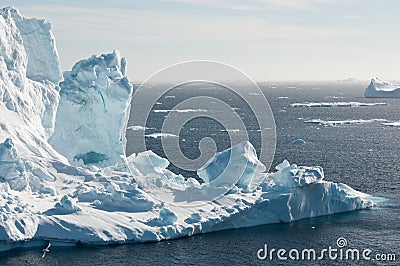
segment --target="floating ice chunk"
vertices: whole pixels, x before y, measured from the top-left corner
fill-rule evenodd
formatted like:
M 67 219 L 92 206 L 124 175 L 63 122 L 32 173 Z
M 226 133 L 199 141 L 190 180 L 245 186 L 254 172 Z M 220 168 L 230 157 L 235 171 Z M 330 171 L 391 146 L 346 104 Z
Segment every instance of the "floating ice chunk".
M 154 133 L 150 134 L 144 136 L 146 137 L 153 138 L 170 137 L 178 137 L 177 135 L 168 133 Z
M 385 126 L 400 127 L 400 121 L 396 122 L 393 122 L 381 123 L 381 125 Z
M 203 109 L 176 109 L 166 110 L 161 109 L 157 110 L 153 110 L 154 113 L 168 113 L 172 112 L 181 113 L 200 113 L 207 112 L 207 110 Z
M 359 83 L 363 82 L 363 81 L 356 78 L 351 77 L 349 78 L 348 78 L 337 80 L 337 82 L 344 83 L 351 83 L 349 84 L 355 83 Z
M 80 61 L 73 66 L 72 70 L 64 73 L 64 81 L 60 83 L 60 102 L 57 113 L 55 131 L 49 141 L 58 152 L 67 157 L 70 162 L 81 160 L 85 164 L 93 164 L 110 165 L 123 162 L 126 142 L 125 134 L 129 113 L 132 90 L 132 86 L 125 75 L 125 68 L 126 62 L 116 50 L 112 53 L 99 56 L 93 56 L 88 59 Z
M 386 103 L 371 103 L 351 102 L 305 102 L 303 103 L 294 103 L 289 106 L 294 107 L 358 107 L 373 106 L 377 106 L 386 105 Z
M 301 145 L 307 143 L 302 139 L 297 139 L 292 142 L 292 144 L 294 144 Z
M 199 177 L 204 180 L 204 182 L 214 186 L 224 186 L 222 185 L 230 186 L 235 185 L 243 188 L 248 187 L 259 178 L 266 169 L 266 167 L 258 160 L 256 152 L 254 148 L 250 142 L 244 141 L 224 151 L 216 153 L 208 162 L 197 171 Z
M 220 132 L 224 132 L 233 133 L 240 132 L 240 129 L 222 129 L 224 130 L 220 130 Z
M 343 125 L 358 124 L 362 124 L 376 122 L 384 122 L 387 120 L 383 119 L 373 119 L 365 120 L 361 119 L 355 120 L 329 120 L 329 121 L 318 119 L 314 119 L 310 120 L 304 121 L 306 123 L 317 124 L 327 126 Z
M 394 84 L 389 82 L 383 81 L 377 78 L 373 78 L 368 86 L 365 91 L 364 94 L 365 97 L 386 98 L 400 98 L 400 85 Z
M 135 131 L 143 131 L 147 129 L 149 129 L 149 128 L 141 126 L 130 126 L 128 127 L 127 128 L 127 129 Z

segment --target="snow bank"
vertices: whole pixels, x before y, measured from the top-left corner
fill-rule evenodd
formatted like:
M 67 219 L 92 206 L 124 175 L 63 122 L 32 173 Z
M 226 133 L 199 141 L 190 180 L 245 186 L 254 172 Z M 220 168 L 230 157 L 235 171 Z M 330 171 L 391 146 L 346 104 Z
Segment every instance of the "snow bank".
M 397 85 L 389 82 L 383 81 L 377 78 L 373 78 L 368 86 L 365 91 L 364 94 L 365 97 L 386 98 L 400 98 L 400 85 Z
M 117 52 L 90 57 L 77 63 L 72 70 L 64 73 L 64 80 L 58 85 L 60 77 L 57 52 L 49 23 L 42 20 L 23 18 L 13 7 L 1 10 L 0 23 L 0 139 L 0 195 L 0 251 L 25 245 L 33 245 L 41 241 L 98 244 L 157 241 L 219 230 L 295 220 L 372 207 L 374 203 L 370 196 L 356 191 L 345 185 L 324 181 L 323 168 L 291 165 L 286 161 L 277 167 L 277 173 L 265 174 L 266 167 L 258 160 L 254 147 L 248 142 L 240 143 L 225 151 L 218 153 L 198 171 L 199 177 L 206 181 L 201 185 L 193 176 L 187 179 L 168 170 L 169 161 L 150 151 L 125 157 L 125 134 L 132 88 L 125 74 L 126 62 Z M 56 150 L 48 143 L 49 135 L 50 139 Z M 46 60 L 39 60 L 39 54 Z
M 77 212 L 78 212 L 81 210 L 77 204 L 71 200 L 71 199 L 68 195 L 64 195 L 59 202 L 56 203 L 53 208 L 45 212 L 47 216 L 54 215 L 58 215 L 71 214 Z
M 319 102 L 321 103 L 313 102 L 306 102 L 302 103 L 294 103 L 289 106 L 294 107 L 358 107 L 373 106 L 377 106 L 386 105 L 386 103 L 371 103 L 351 102 Z

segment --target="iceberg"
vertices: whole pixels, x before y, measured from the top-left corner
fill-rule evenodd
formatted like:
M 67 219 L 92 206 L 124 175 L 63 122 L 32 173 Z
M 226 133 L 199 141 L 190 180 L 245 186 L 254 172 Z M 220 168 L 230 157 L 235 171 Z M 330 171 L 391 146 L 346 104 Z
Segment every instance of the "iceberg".
M 381 123 L 381 125 L 386 126 L 396 127 L 400 127 L 400 121 L 396 121 L 398 122 L 391 122 Z
M 377 78 L 373 78 L 368 86 L 365 91 L 364 94 L 365 97 L 378 98 L 400 98 L 400 85 L 398 85 L 385 81 L 383 81 Z
M 338 120 L 327 120 L 315 119 L 311 119 L 313 120 L 308 120 L 304 121 L 304 123 L 315 124 L 326 126 L 348 125 L 355 124 L 361 124 L 377 122 L 387 122 L 387 120 L 383 119 L 367 119 L 369 120 L 362 119 L 358 119 Z M 384 124 L 386 123 L 381 123 Z
M 371 103 L 351 102 L 305 102 L 303 103 L 294 103 L 289 106 L 294 107 L 360 107 L 373 106 L 377 106 L 386 105 L 386 103 Z
M 38 19 L 26 19 L 14 8 L 3 8 L 0 17 L 0 151 L 0 250 L 36 245 L 49 241 L 53 244 L 102 244 L 156 241 L 233 228 L 245 227 L 271 223 L 289 222 L 299 219 L 369 208 L 375 205 L 375 198 L 355 190 L 344 184 L 325 181 L 322 167 L 309 167 L 293 165 L 286 161 L 276 167 L 276 172 L 266 173 L 266 168 L 257 158 L 256 151 L 250 142 L 243 142 L 217 154 L 198 171 L 198 178 L 186 178 L 167 169 L 170 162 L 151 151 L 125 156 L 125 134 L 133 88 L 126 76 L 126 62 L 117 51 L 81 60 L 70 70 L 61 75 L 57 51 L 49 22 Z

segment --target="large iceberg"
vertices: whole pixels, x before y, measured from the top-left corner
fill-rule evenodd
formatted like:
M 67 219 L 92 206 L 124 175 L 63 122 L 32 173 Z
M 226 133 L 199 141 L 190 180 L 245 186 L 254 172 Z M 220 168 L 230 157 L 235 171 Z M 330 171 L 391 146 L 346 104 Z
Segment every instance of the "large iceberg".
M 279 165 L 274 173 L 265 173 L 266 167 L 258 160 L 254 147 L 248 142 L 242 142 L 228 150 L 217 154 L 198 171 L 205 182 L 201 184 L 194 178 L 185 178 L 167 169 L 169 162 L 150 151 L 125 157 L 125 133 L 132 93 L 132 88 L 126 76 L 126 61 L 116 52 L 92 57 L 78 62 L 71 70 L 64 73 L 62 80 L 55 43 L 49 22 L 38 19 L 25 19 L 15 8 L 3 8 L 0 17 L 0 170 L 0 251 L 26 245 L 40 245 L 50 240 L 51 244 L 82 243 L 98 244 L 155 241 L 226 229 L 289 221 L 371 207 L 375 204 L 372 198 L 345 185 L 325 181 L 322 168 L 292 165 L 286 161 Z
M 365 91 L 364 94 L 365 97 L 386 98 L 400 98 L 400 85 L 398 85 L 385 81 L 383 81 L 377 78 L 373 78 L 368 86 Z

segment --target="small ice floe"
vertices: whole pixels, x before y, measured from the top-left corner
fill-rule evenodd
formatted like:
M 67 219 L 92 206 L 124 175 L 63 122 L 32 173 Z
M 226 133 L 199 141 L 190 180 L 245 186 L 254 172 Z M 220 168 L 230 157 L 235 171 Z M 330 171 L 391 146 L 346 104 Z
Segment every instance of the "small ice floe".
M 386 126 L 396 127 L 400 127 L 400 121 L 396 122 L 391 122 L 381 123 L 381 125 Z
M 289 106 L 294 107 L 358 107 L 375 106 L 379 106 L 386 105 L 386 103 L 371 103 L 351 102 L 305 102 L 303 103 L 294 103 Z
M 207 112 L 207 110 L 203 109 L 175 109 L 165 110 L 161 109 L 159 110 L 153 110 L 154 113 L 168 113 L 172 112 L 181 113 L 185 113 L 202 112 Z
M 305 144 L 307 143 L 302 139 L 297 139 L 293 141 L 292 144 L 300 145 Z
M 177 135 L 168 133 L 154 133 L 146 135 L 145 136 L 145 137 L 152 138 L 170 137 L 178 137 Z
M 147 129 L 151 129 L 146 127 L 140 126 L 130 126 L 126 128 L 128 129 L 126 130 L 140 131 L 142 130 L 143 131 Z
M 386 120 L 384 119 L 373 119 L 365 120 L 361 119 L 355 120 L 325 120 L 317 119 L 313 119 L 311 120 L 303 121 L 306 123 L 317 124 L 325 126 L 347 125 L 354 124 L 362 124 L 376 122 L 386 122 Z M 386 123 L 381 123 L 384 124 Z

